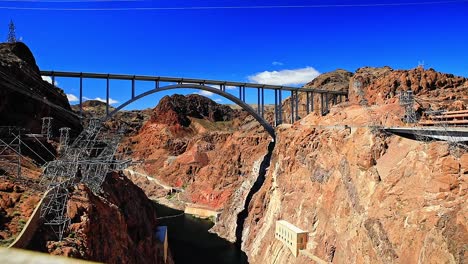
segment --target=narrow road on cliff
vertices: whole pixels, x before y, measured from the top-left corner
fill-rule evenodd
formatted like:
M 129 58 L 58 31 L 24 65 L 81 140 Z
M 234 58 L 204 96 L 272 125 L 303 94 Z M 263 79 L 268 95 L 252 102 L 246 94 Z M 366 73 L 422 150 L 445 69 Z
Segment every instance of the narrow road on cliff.
M 184 190 L 181 188 L 170 186 L 162 183 L 157 179 L 146 174 L 135 171 L 129 168 L 123 170 L 129 172 L 131 176 L 135 176 L 133 175 L 144 177 L 148 180 L 153 182 L 165 189 L 168 190 L 175 190 L 179 192 L 183 192 Z

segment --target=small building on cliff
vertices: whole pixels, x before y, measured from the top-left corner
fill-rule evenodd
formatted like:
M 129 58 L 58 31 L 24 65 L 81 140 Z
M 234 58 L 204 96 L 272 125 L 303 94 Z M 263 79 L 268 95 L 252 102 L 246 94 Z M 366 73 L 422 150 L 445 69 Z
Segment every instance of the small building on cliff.
M 307 244 L 308 232 L 301 229 L 284 220 L 277 220 L 276 223 L 275 234 L 275 238 L 283 242 L 292 252 L 296 258 L 300 250 L 305 249 Z

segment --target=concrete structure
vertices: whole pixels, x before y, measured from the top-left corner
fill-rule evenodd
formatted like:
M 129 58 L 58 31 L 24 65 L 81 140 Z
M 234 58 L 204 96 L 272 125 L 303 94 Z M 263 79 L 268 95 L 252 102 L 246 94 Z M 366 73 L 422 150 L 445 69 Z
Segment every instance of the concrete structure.
M 305 249 L 307 244 L 308 236 L 308 232 L 301 229 L 293 225 L 286 221 L 282 220 L 278 220 L 276 223 L 275 234 L 275 238 L 283 242 L 292 252 L 295 257 L 299 254 L 299 250 Z
M 95 262 L 91 262 L 83 260 L 60 256 L 55 256 L 44 253 L 35 252 L 35 251 L 24 250 L 9 248 L 0 248 L 0 263 L 19 264 L 74 264 L 97 263 Z
M 42 208 L 50 190 L 47 190 L 43 195 L 26 224 L 20 233 L 16 238 L 13 243 L 8 246 L 8 248 L 13 248 L 26 249 L 32 239 L 36 233 L 37 230 L 42 223 L 41 221 L 40 214 Z
M 404 137 L 412 139 L 416 139 L 416 137 L 422 137 L 435 140 L 439 140 L 453 142 L 457 142 L 461 143 L 464 142 L 468 142 L 468 127 L 438 127 L 432 126 L 434 127 L 392 127 L 384 128 L 385 131 Z
M 216 211 L 211 209 L 202 207 L 198 205 L 197 205 L 190 204 L 186 206 L 184 212 L 186 214 L 192 215 L 204 219 L 211 218 L 216 222 L 221 212 Z
M 424 119 L 419 122 L 420 125 L 425 126 L 468 126 L 468 110 L 461 110 L 457 111 L 453 111 L 437 112 L 424 116 Z
M 167 226 L 159 226 L 157 227 L 156 236 L 157 240 L 162 244 L 163 244 L 163 255 L 164 263 L 167 263 L 168 249 L 168 245 Z

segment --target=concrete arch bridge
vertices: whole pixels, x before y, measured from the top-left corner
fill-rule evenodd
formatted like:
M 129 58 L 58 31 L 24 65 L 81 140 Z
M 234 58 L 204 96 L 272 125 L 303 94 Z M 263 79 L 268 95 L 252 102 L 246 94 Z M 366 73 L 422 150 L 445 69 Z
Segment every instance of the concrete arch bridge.
M 106 81 L 105 94 L 106 92 L 106 115 L 105 120 L 111 117 L 117 112 L 132 103 L 149 95 L 162 91 L 185 88 L 196 89 L 210 92 L 223 97 L 237 104 L 255 118 L 274 139 L 274 126 L 278 125 L 283 123 L 283 116 L 282 103 L 283 93 L 290 93 L 291 115 L 290 120 L 299 120 L 299 99 L 298 92 L 306 93 L 306 109 L 307 115 L 314 108 L 313 103 L 314 94 L 319 94 L 321 99 L 320 110 L 322 114 L 327 113 L 329 109 L 329 101 L 340 102 L 346 99 L 348 95 L 348 91 L 333 91 L 321 89 L 314 89 L 262 84 L 236 82 L 221 80 L 210 80 L 176 77 L 149 76 L 95 73 L 53 71 L 41 71 L 41 76 L 50 76 L 54 84 L 56 77 L 75 78 L 79 78 L 79 105 L 80 111 L 82 114 L 83 92 L 83 79 L 100 79 Z M 110 111 L 109 105 L 110 99 L 110 80 L 126 80 L 131 82 L 128 88 L 129 99 L 117 106 L 114 110 Z M 274 114 L 275 112 L 274 124 L 270 124 L 265 118 L 265 91 L 274 91 Z M 139 94 L 136 93 L 136 81 L 154 82 L 154 88 Z M 257 100 L 256 109 L 255 109 L 245 101 L 247 92 Z M 236 95 L 226 90 L 237 92 Z

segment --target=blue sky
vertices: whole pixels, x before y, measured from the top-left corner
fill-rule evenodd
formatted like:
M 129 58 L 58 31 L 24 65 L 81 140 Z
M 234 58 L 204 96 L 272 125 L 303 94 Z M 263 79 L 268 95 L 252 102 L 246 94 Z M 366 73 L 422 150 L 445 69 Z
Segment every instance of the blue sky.
M 0 35 L 6 39 L 9 19 L 13 19 L 17 28 L 17 35 L 32 49 L 41 70 L 53 70 L 173 76 L 240 81 L 254 81 L 298 85 L 318 74 L 341 68 L 353 71 L 362 66 L 390 66 L 397 69 L 415 68 L 421 60 L 426 66 L 457 75 L 468 76 L 468 1 L 455 1 L 451 3 L 416 5 L 397 5 L 393 4 L 430 2 L 417 0 L 353 1 L 238 1 L 183 1 L 179 0 L 163 1 L 32 1 L 0 1 L 0 20 L 4 25 L 0 30 Z M 118 102 L 127 101 L 129 94 L 129 82 L 111 82 L 111 97 Z M 89 98 L 105 98 L 105 82 L 86 81 L 85 96 Z M 211 7 L 278 6 L 314 6 L 312 7 L 280 8 L 175 9 L 156 9 L 162 7 Z M 159 99 L 171 91 L 151 96 L 131 105 L 129 109 L 152 107 L 156 105 Z M 69 94 L 77 95 L 78 81 L 59 78 L 57 84 Z M 137 87 L 140 92 L 150 88 L 152 84 L 139 83 Z M 227 101 L 215 95 L 210 95 L 213 99 L 223 102 Z M 336 6 L 332 5 L 356 5 L 369 4 L 370 6 Z M 177 93 L 192 93 L 196 91 L 182 90 Z M 393 5 L 385 6 L 371 6 L 376 3 Z M 104 10 L 79 10 L 75 9 L 108 9 Z M 151 8 L 146 10 L 134 8 Z

